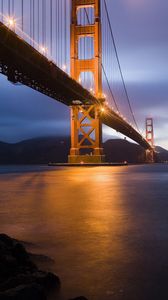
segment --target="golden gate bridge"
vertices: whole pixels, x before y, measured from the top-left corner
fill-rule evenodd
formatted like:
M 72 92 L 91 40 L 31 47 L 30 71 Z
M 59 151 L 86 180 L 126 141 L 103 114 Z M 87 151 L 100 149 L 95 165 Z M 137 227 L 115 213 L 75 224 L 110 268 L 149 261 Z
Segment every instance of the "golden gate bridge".
M 69 163 L 102 163 L 105 159 L 102 146 L 102 124 L 105 124 L 135 141 L 145 149 L 147 154 L 147 161 L 154 162 L 153 120 L 146 119 L 146 138 L 140 133 L 138 127 L 127 90 L 116 45 L 110 18 L 107 0 L 27 0 L 0 0 L 0 73 L 4 74 L 13 83 L 20 83 L 46 95 L 70 107 L 71 111 L 71 146 L 69 158 Z M 126 101 L 125 105 L 132 122 L 127 121 L 123 115 L 113 91 L 113 62 L 115 58 Z

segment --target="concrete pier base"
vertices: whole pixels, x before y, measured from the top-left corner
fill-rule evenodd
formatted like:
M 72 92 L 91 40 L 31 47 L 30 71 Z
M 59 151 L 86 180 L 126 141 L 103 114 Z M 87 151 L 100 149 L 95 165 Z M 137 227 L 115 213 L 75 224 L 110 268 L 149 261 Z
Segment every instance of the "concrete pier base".
M 68 163 L 71 164 L 98 164 L 105 163 L 105 155 L 69 155 L 68 158 Z

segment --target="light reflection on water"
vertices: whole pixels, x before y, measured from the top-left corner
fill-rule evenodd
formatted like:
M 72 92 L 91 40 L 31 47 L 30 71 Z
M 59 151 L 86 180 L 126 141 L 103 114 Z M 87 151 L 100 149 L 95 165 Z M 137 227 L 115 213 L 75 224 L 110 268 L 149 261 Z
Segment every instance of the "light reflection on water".
M 61 276 L 62 283 L 62 291 L 59 299 L 67 299 L 79 295 L 84 295 L 91 300 L 106 300 L 110 299 L 119 300 L 155 300 L 168 300 L 167 282 L 168 275 L 168 165 L 150 166 L 108 167 L 82 168 L 52 168 L 36 166 L 26 167 L 2 167 L 0 173 L 0 231 L 7 233 L 16 238 L 34 243 L 30 250 L 39 253 L 43 253 L 54 258 L 55 262 L 50 268 Z

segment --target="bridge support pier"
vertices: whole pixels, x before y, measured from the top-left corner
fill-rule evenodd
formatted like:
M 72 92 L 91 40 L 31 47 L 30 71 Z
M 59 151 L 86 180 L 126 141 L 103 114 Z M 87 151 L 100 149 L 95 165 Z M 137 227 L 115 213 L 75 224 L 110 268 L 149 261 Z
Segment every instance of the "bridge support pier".
M 70 154 L 68 158 L 68 162 L 71 163 L 83 164 L 84 163 L 93 163 L 100 164 L 105 162 L 105 156 L 103 155 L 102 142 L 102 126 L 101 121 L 99 116 L 100 114 L 100 109 L 99 105 L 73 105 L 71 108 L 71 145 Z
M 146 160 L 145 158 L 146 163 L 155 163 L 155 159 L 156 161 L 155 156 L 155 151 L 153 150 L 146 150 Z
M 156 154 L 154 150 L 154 136 L 153 119 L 151 118 L 146 118 L 146 139 L 151 146 L 151 149 L 147 149 L 146 152 L 146 163 L 154 163 L 156 160 Z
M 92 91 L 95 97 L 99 99 L 99 103 L 104 99 L 102 91 L 102 50 L 101 27 L 101 21 L 100 0 L 71 0 L 72 5 L 71 18 L 71 75 L 73 79 L 82 84 L 81 74 L 91 73 L 93 77 L 93 84 Z M 105 161 L 105 156 L 103 155 L 102 142 L 102 126 L 100 118 L 100 104 L 95 104 L 89 103 L 81 105 L 79 104 L 71 106 L 71 147 L 70 154 L 68 158 L 68 163 L 93 163 L 100 164 Z M 81 55 L 80 48 L 80 42 L 82 38 L 86 48 L 86 54 L 84 49 L 84 55 Z M 90 38 L 93 46 L 93 51 L 92 56 L 89 55 L 90 51 L 90 45 L 88 42 L 88 37 Z M 84 19 L 83 20 L 78 17 L 84 15 Z M 88 19 L 90 15 L 94 15 L 92 19 Z M 80 102 L 78 98 L 73 100 Z

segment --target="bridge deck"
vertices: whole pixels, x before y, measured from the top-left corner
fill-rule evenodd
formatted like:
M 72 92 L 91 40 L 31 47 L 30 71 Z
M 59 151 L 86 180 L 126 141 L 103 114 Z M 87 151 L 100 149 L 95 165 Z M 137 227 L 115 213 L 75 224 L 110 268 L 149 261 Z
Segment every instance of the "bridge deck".
M 27 43 L 12 31 L 7 28 L 4 24 L 0 22 L 0 72 L 8 77 L 9 80 L 15 83 L 19 82 L 56 100 L 61 102 L 66 105 L 70 106 L 74 100 L 80 100 L 83 104 L 90 103 L 100 103 L 100 101 L 64 72 L 52 62 Z M 146 149 L 151 149 L 151 147 L 147 141 L 129 124 L 110 108 L 107 108 L 106 113 L 102 114 L 102 122 L 106 125 L 112 128 L 130 138 Z

